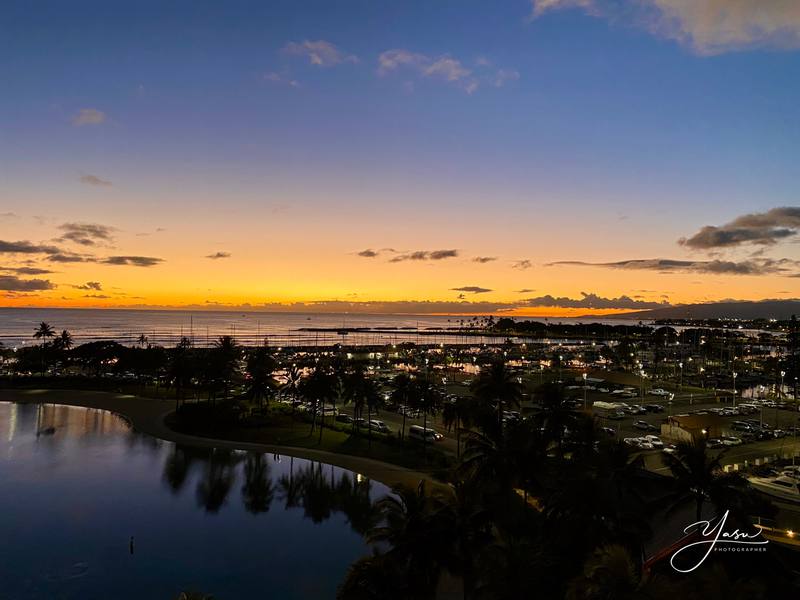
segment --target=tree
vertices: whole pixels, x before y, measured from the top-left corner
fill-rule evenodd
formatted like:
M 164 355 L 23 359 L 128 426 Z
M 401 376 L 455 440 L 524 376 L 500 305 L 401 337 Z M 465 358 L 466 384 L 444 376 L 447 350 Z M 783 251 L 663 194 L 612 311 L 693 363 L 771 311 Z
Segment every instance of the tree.
M 429 495 L 422 480 L 416 489 L 398 485 L 392 489 L 394 496 L 387 496 L 378 501 L 377 506 L 380 517 L 380 523 L 369 531 L 367 538 L 369 544 L 387 544 L 389 549 L 385 554 L 403 574 L 409 586 L 410 598 L 433 599 L 444 564 L 447 546 L 449 542 L 441 526 L 443 521 L 437 517 L 444 504 L 440 497 Z
M 225 335 L 216 340 L 209 358 L 209 379 L 214 384 L 221 383 L 223 388 L 223 397 L 227 399 L 229 388 L 239 359 L 241 354 L 241 350 L 232 336 Z
M 400 373 L 393 378 L 392 383 L 392 390 L 390 397 L 394 402 L 403 406 L 402 416 L 401 439 L 405 439 L 406 419 L 408 410 L 409 398 L 413 384 L 413 379 L 408 373 Z
M 565 397 L 561 386 L 551 382 L 539 387 L 535 394 L 542 409 L 536 416 L 536 422 L 544 431 L 549 440 L 556 444 L 559 456 L 563 456 L 563 443 L 566 429 L 576 422 L 576 412 Z
M 504 406 L 513 406 L 518 409 L 523 393 L 523 388 L 518 378 L 507 366 L 504 360 L 496 360 L 487 368 L 482 368 L 479 375 L 472 384 L 471 388 L 476 397 L 486 403 L 495 407 L 497 412 L 498 427 L 502 429 Z
M 337 393 L 337 383 L 328 366 L 323 363 L 318 363 L 310 375 L 301 381 L 299 385 L 299 390 L 301 394 L 312 406 L 312 420 L 311 429 L 309 435 L 312 435 L 315 429 L 317 412 L 321 412 L 321 416 L 319 428 L 319 438 L 320 444 L 322 437 L 322 427 L 324 423 L 324 412 L 321 411 L 324 407 L 326 401 L 330 401 Z
M 727 510 L 731 510 L 731 516 L 745 523 L 749 514 L 757 514 L 751 511 L 757 506 L 763 511 L 764 507 L 763 501 L 750 489 L 745 479 L 738 472 L 725 473 L 721 466 L 722 452 L 714 456 L 709 454 L 705 437 L 698 437 L 693 443 L 681 442 L 677 444 L 675 453 L 666 456 L 667 464 L 675 480 L 675 492 L 673 496 L 673 509 L 687 502 L 694 503 L 696 520 L 701 521 L 703 507 L 706 502 L 712 502 L 719 515 Z
M 47 339 L 54 337 L 55 333 L 51 325 L 43 321 L 39 325 L 32 336 L 36 339 L 41 340 L 40 352 L 41 354 L 41 374 L 44 375 L 46 368 L 46 357 Z
M 268 401 L 277 388 L 277 384 L 272 376 L 277 367 L 277 363 L 272 354 L 269 347 L 265 345 L 257 348 L 248 353 L 246 366 L 247 382 L 247 391 L 251 399 L 258 401 L 261 407 L 265 398 Z

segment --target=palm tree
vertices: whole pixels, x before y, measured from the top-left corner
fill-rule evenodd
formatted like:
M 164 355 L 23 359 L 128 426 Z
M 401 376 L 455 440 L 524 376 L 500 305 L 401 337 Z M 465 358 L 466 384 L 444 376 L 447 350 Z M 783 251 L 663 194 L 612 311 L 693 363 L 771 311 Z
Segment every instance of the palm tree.
M 720 515 L 730 508 L 732 516 L 745 519 L 757 498 L 749 488 L 745 479 L 737 473 L 725 473 L 720 465 L 724 451 L 713 457 L 708 451 L 705 437 L 698 437 L 692 443 L 682 442 L 677 444 L 675 453 L 665 456 L 669 468 L 675 480 L 676 491 L 673 497 L 673 509 L 687 502 L 694 502 L 696 520 L 701 521 L 703 505 L 707 502 L 711 502 Z
M 337 383 L 333 375 L 325 364 L 318 363 L 310 375 L 301 381 L 299 385 L 300 393 L 311 403 L 313 408 L 311 429 L 309 435 L 313 434 L 316 424 L 316 417 L 321 408 L 324 408 L 325 402 L 331 400 L 337 393 Z M 319 441 L 322 442 L 322 427 L 324 423 L 324 413 L 322 413 L 319 428 Z
M 145 334 L 141 334 L 138 338 L 138 343 L 143 349 L 148 343 L 148 338 Z
M 262 346 L 250 352 L 249 352 L 246 366 L 248 393 L 251 398 L 258 401 L 261 407 L 265 398 L 268 400 L 278 386 L 272 376 L 277 366 L 277 363 L 271 353 L 267 346 Z
M 45 356 L 45 351 L 47 344 L 47 339 L 55 336 L 55 332 L 49 324 L 43 321 L 35 331 L 33 335 L 35 339 L 41 340 L 41 374 L 44 375 L 46 365 Z
M 401 433 L 401 440 L 405 437 L 406 420 L 409 398 L 411 392 L 411 388 L 413 384 L 413 378 L 409 375 L 405 373 L 400 373 L 393 378 L 392 383 L 392 390 L 390 397 L 393 401 L 404 406 Z
M 423 428 L 427 430 L 428 415 L 436 414 L 443 401 L 442 393 L 439 387 L 435 385 L 429 373 L 424 374 L 426 375 L 415 378 L 413 384 L 410 389 L 409 401 L 412 407 L 421 411 L 423 416 Z M 425 457 L 428 443 L 427 436 L 423 437 L 423 458 Z
M 497 413 L 498 427 L 502 429 L 503 414 L 504 406 L 510 405 L 518 408 L 522 398 L 523 388 L 518 378 L 507 366 L 504 360 L 496 360 L 488 368 L 482 368 L 480 373 L 471 386 L 473 392 L 477 398 L 496 407 Z
M 547 383 L 539 388 L 536 393 L 542 409 L 536 416 L 537 423 L 542 428 L 549 439 L 556 444 L 559 456 L 563 456 L 563 442 L 566 429 L 576 422 L 576 412 L 565 397 L 561 386 L 553 383 Z
M 55 332 L 51 325 L 45 322 L 41 322 L 38 327 L 35 331 L 33 335 L 35 339 L 43 340 L 43 344 L 48 338 L 54 337 Z
M 433 599 L 444 564 L 445 551 L 448 541 L 441 530 L 442 520 L 436 517 L 443 505 L 442 499 L 426 493 L 424 482 L 421 481 L 416 489 L 398 485 L 392 489 L 394 496 L 387 496 L 378 501 L 376 505 L 380 516 L 380 523 L 369 531 L 367 538 L 368 544 L 385 544 L 389 546 L 386 556 L 401 570 L 413 591 L 409 597 L 424 599 Z
M 240 356 L 240 348 L 236 343 L 232 336 L 227 335 L 219 337 L 214 343 L 214 346 L 210 357 L 209 372 L 210 377 L 214 382 L 221 381 L 223 386 L 224 398 L 227 399 L 230 384 L 236 369 L 236 364 Z
M 607 599 L 632 600 L 651 598 L 666 598 L 668 591 L 667 584 L 640 573 L 635 562 L 625 547 L 616 544 L 599 547 L 586 562 L 582 573 L 570 582 L 565 600 Z

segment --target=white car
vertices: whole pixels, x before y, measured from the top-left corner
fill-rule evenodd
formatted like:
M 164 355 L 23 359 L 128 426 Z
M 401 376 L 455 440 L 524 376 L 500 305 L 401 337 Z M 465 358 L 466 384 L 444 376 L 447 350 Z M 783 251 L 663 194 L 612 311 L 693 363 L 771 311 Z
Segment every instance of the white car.
M 667 454 L 674 454 L 677 450 L 677 449 L 676 445 L 672 444 L 665 446 L 661 451 Z
M 740 438 L 733 436 L 722 436 L 720 439 L 724 446 L 737 446 L 742 444 L 742 440 Z
M 650 394 L 652 395 L 661 396 L 667 396 L 671 393 L 661 388 L 654 388 L 650 390 Z
M 646 435 L 642 439 L 646 440 L 655 448 L 659 449 L 664 448 L 664 444 L 662 440 L 658 436 L 654 435 Z

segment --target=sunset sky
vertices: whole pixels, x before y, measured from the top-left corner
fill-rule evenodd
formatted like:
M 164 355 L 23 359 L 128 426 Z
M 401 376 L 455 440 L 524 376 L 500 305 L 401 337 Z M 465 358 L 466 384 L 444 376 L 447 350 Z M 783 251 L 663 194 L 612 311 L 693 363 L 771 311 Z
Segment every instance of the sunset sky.
M 246 1 L 4 1 L 0 7 L 0 306 L 247 307 L 285 311 L 305 302 L 320 310 L 451 313 L 581 314 L 727 299 L 797 298 L 800 294 L 800 3 L 790 0 L 588 0 Z

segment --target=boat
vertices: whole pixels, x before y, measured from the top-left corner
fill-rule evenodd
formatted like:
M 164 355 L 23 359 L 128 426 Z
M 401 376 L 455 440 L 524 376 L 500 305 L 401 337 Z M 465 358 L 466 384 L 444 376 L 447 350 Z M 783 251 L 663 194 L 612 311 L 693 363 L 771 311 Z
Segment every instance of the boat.
M 762 493 L 790 502 L 800 503 L 800 481 L 794 478 L 781 475 L 777 477 L 749 477 L 747 478 L 751 486 Z

